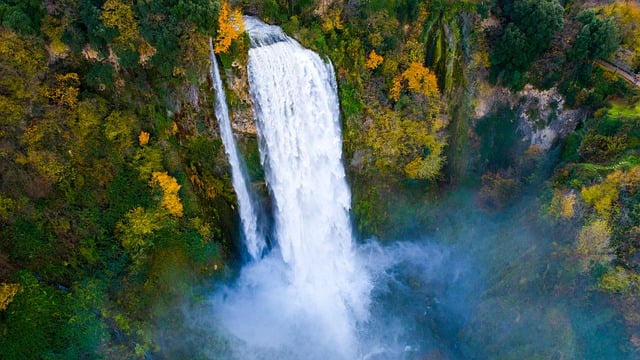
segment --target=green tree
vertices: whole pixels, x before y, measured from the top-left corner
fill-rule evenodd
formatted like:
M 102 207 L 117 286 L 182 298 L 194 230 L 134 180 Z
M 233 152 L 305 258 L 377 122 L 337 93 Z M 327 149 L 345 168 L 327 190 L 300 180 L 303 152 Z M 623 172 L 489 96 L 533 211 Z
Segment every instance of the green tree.
M 526 68 L 532 60 L 531 52 L 529 51 L 529 47 L 526 36 L 515 24 L 510 23 L 506 28 L 504 33 L 496 47 L 492 57 L 492 63 L 497 66 L 499 65 L 502 69 L 512 72 L 516 71 L 520 71 Z
M 564 10 L 557 0 L 516 0 L 514 1 L 502 1 L 501 5 L 504 13 L 509 22 L 495 47 L 491 60 L 493 68 L 492 73 L 495 78 L 501 78 L 506 85 L 515 88 L 519 88 L 526 82 L 522 74 L 528 70 L 530 64 L 538 57 L 540 53 L 548 48 L 555 33 L 563 27 L 563 16 Z
M 0 324 L 0 331 L 3 335 L 0 339 L 0 354 L 8 359 L 33 359 L 48 353 L 51 358 L 64 350 L 68 343 L 64 337 L 64 327 L 68 318 L 63 302 L 63 296 L 59 290 L 42 285 L 38 281 L 32 274 L 26 271 L 22 271 L 18 275 L 19 283 L 23 290 L 15 296 L 13 301 L 5 311 L 6 321 Z
M 600 19 L 592 8 L 579 13 L 576 18 L 584 24 L 577 36 L 574 44 L 568 55 L 573 59 L 586 60 L 592 60 L 602 58 L 607 58 L 619 47 L 619 32 L 613 18 Z
M 514 4 L 511 16 L 513 23 L 525 34 L 529 47 L 529 51 L 536 56 L 542 51 L 548 47 L 556 31 L 562 29 L 563 25 L 563 18 L 564 10 L 558 0 L 516 0 Z
M 39 33 L 40 29 L 40 25 L 45 13 L 41 0 L 0 0 L 0 24 L 16 31 L 21 34 L 28 35 L 35 35 Z
M 212 0 L 178 0 L 177 3 L 173 9 L 173 11 L 177 18 L 182 19 L 186 19 L 196 25 L 198 30 L 204 33 L 211 34 L 215 28 L 219 7 L 219 2 Z

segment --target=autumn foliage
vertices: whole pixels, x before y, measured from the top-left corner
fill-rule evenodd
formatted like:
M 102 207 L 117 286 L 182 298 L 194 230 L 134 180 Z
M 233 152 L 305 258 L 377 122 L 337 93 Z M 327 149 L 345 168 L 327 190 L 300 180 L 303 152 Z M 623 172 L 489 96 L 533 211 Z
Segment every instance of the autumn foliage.
M 221 5 L 218 21 L 218 31 L 215 39 L 214 52 L 219 53 L 226 53 L 228 50 L 232 42 L 237 39 L 244 30 L 244 26 L 240 9 L 230 9 L 228 2 L 223 2 Z
M 3 283 L 0 286 L 0 311 L 5 310 L 12 301 L 14 297 L 18 292 L 22 291 L 22 287 L 19 284 Z
M 622 46 L 631 51 L 631 59 L 629 59 L 633 66 L 637 66 L 640 62 L 640 5 L 638 2 L 630 1 L 616 1 L 601 7 L 605 16 L 609 18 L 614 18 L 621 35 Z
M 369 54 L 368 58 L 365 64 L 366 68 L 371 70 L 375 69 L 383 62 L 384 58 L 380 55 L 375 52 L 375 50 L 372 50 Z
M 610 242 L 612 230 L 605 220 L 599 219 L 588 224 L 580 231 L 575 251 L 578 256 L 582 271 L 586 271 L 597 264 L 603 264 L 608 262 L 613 259 L 612 252 L 610 248 Z
M 583 188 L 581 194 L 585 202 L 589 205 L 593 206 L 597 213 L 604 217 L 608 217 L 612 216 L 619 198 L 621 188 L 628 192 L 635 192 L 640 186 L 640 166 L 636 166 L 628 171 L 617 170 L 609 174 L 602 183 Z
M 159 185 L 162 191 L 162 198 L 161 205 L 173 215 L 179 217 L 183 216 L 183 207 L 178 193 L 181 187 L 175 178 L 167 174 L 167 172 L 152 172 L 152 185 Z
M 143 146 L 148 144 L 150 138 L 150 134 L 148 132 L 142 131 L 141 131 L 138 137 L 139 142 L 140 146 Z
M 561 219 L 569 219 L 574 217 L 575 213 L 576 199 L 577 197 L 575 193 L 571 192 L 565 192 L 557 190 L 554 193 L 549 209 L 549 213 L 555 217 Z
M 134 16 L 132 6 L 119 0 L 107 0 L 104 4 L 102 10 L 101 19 L 106 26 L 117 29 L 120 35 L 115 40 L 125 43 L 130 41 L 138 35 L 138 24 Z
M 393 85 L 390 91 L 389 95 L 391 99 L 398 101 L 400 97 L 400 94 L 404 86 L 415 93 L 422 94 L 430 98 L 439 96 L 439 92 L 438 88 L 436 75 L 428 68 L 423 66 L 418 62 L 411 62 L 407 69 L 393 79 Z
M 57 83 L 57 87 L 46 90 L 46 96 L 57 104 L 65 106 L 71 109 L 74 109 L 78 100 L 80 80 L 77 73 L 70 73 L 66 74 L 56 74 L 55 76 Z

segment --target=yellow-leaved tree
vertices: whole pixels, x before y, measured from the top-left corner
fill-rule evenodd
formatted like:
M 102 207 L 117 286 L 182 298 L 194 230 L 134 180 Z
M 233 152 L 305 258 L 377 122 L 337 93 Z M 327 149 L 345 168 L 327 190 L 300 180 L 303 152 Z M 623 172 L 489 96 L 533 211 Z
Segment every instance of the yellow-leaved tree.
M 444 161 L 443 150 L 446 141 L 438 135 L 440 125 L 434 122 L 421 121 L 403 117 L 395 111 L 386 108 L 386 110 L 370 113 L 371 120 L 367 122 L 368 127 L 366 132 L 365 143 L 373 150 L 374 165 L 380 170 L 385 172 L 389 171 L 394 172 L 402 171 L 408 178 L 417 179 L 434 179 L 439 173 Z
M 156 54 L 156 49 L 143 38 L 139 32 L 138 25 L 130 0 L 106 0 L 102 7 L 101 20 L 105 26 L 118 30 L 119 35 L 114 38 L 114 44 L 116 49 L 124 49 L 128 48 L 139 52 L 139 58 L 138 63 L 143 66 L 147 65 L 150 58 Z
M 107 0 L 103 5 L 102 10 L 101 19 L 105 26 L 117 29 L 120 35 L 114 40 L 119 43 L 130 43 L 134 38 L 138 36 L 138 25 L 133 12 L 131 5 L 121 0 Z
M 130 211 L 120 220 L 116 226 L 116 233 L 122 245 L 134 262 L 138 265 L 143 263 L 148 252 L 154 245 L 152 235 L 154 232 L 162 228 L 162 216 L 157 212 L 147 210 L 141 207 L 137 207 Z
M 617 170 L 607 175 L 604 181 L 600 183 L 582 189 L 581 194 L 585 202 L 596 210 L 598 214 L 606 218 L 610 218 L 619 212 L 619 205 L 618 201 L 620 196 L 620 191 L 624 190 L 625 192 L 634 193 L 640 186 L 640 166 L 635 166 L 627 171 Z
M 578 240 L 575 248 L 575 252 L 578 258 L 582 271 L 587 271 L 597 264 L 606 264 L 614 258 L 612 250 L 610 248 L 610 242 L 612 229 L 608 224 L 606 220 L 598 219 L 589 223 L 582 228 L 578 236 Z
M 6 283 L 2 283 L 0 286 L 0 311 L 5 310 L 12 301 L 16 294 L 23 290 L 20 284 Z
M 181 187 L 177 182 L 177 180 L 166 172 L 152 172 L 152 185 L 159 185 L 162 191 L 162 198 L 161 205 L 174 216 L 181 217 L 183 214 L 183 207 L 178 193 Z
M 419 62 L 411 62 L 407 69 L 393 79 L 393 84 L 389 95 L 391 99 L 398 101 L 403 87 L 406 85 L 408 89 L 416 93 L 422 94 L 431 99 L 439 96 L 439 92 L 438 88 L 436 75 L 427 67 L 422 66 Z
M 55 77 L 57 83 L 55 87 L 45 89 L 45 95 L 52 101 L 59 105 L 68 107 L 70 109 L 75 109 L 78 101 L 80 81 L 79 77 L 77 73 L 69 73 L 65 74 L 56 74 Z
M 576 193 L 557 190 L 555 190 L 551 203 L 548 209 L 548 213 L 553 216 L 557 219 L 569 219 L 575 216 L 576 197 L 577 199 Z
M 372 50 L 369 54 L 366 62 L 365 65 L 366 68 L 371 70 L 375 69 L 383 62 L 384 58 L 380 55 L 375 52 L 375 50 Z
M 221 4 L 220 12 L 218 18 L 218 28 L 217 35 L 215 39 L 214 52 L 219 53 L 226 53 L 234 40 L 235 40 L 244 32 L 244 26 L 240 9 L 231 9 L 229 3 L 225 1 Z
M 415 114 L 408 117 L 403 115 L 403 122 L 406 133 L 411 135 L 418 146 L 411 153 L 413 157 L 404 167 L 405 176 L 415 179 L 432 179 L 437 176 L 444 162 L 443 151 L 446 142 L 441 132 L 447 124 L 447 120 L 439 115 L 439 99 L 440 95 L 437 83 L 437 77 L 429 68 L 425 67 L 419 61 L 412 61 L 402 73 L 394 77 L 389 96 L 393 101 L 399 101 L 402 90 L 406 88 L 418 101 L 426 106 L 420 112 L 422 119 L 417 119 Z M 415 120 L 410 120 L 411 116 Z
M 622 47 L 630 51 L 628 65 L 632 66 L 636 66 L 640 64 L 640 4 L 636 1 L 624 1 L 618 0 L 601 7 L 605 16 L 614 18 L 617 26 L 620 32 Z

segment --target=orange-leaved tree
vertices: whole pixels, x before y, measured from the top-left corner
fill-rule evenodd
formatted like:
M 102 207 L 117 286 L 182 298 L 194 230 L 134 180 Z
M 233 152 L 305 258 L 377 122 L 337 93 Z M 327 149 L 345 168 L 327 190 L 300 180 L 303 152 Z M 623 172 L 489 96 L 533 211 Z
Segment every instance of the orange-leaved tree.
M 148 144 L 150 137 L 150 133 L 143 131 L 141 131 L 138 136 L 139 144 L 140 146 L 144 146 Z
M 222 2 L 218 19 L 218 28 L 217 35 L 215 39 L 214 52 L 219 53 L 227 53 L 232 42 L 237 39 L 244 30 L 244 26 L 240 9 L 231 9 L 229 4 L 226 1 Z
M 393 79 L 393 85 L 389 93 L 390 98 L 396 101 L 399 100 L 401 91 L 405 84 L 410 91 L 424 95 L 428 98 L 438 97 L 439 93 L 436 75 L 427 67 L 422 66 L 419 62 L 411 62 L 407 69 Z
M 369 54 L 366 62 L 365 65 L 366 68 L 371 70 L 375 69 L 383 62 L 384 58 L 380 55 L 375 52 L 375 50 L 372 50 Z

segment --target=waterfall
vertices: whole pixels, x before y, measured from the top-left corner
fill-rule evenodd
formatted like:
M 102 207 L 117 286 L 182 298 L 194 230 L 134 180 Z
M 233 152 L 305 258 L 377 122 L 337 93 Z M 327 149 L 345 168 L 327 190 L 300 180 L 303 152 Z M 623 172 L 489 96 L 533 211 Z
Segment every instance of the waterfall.
M 248 253 L 254 261 L 259 259 L 266 247 L 266 243 L 263 236 L 259 232 L 256 212 L 254 208 L 248 182 L 245 175 L 240 159 L 230 123 L 228 105 L 227 107 L 226 98 L 216 59 L 213 50 L 212 40 L 210 38 L 210 63 L 211 61 L 210 74 L 215 92 L 215 111 L 219 124 L 222 141 L 232 170 L 232 183 L 237 196 L 239 212 L 241 221 L 245 245 Z
M 349 214 L 351 198 L 342 163 L 342 147 L 337 90 L 332 65 L 322 61 L 317 54 L 300 46 L 296 41 L 288 37 L 277 27 L 267 25 L 254 18 L 245 17 L 245 26 L 251 40 L 248 68 L 250 92 L 253 99 L 260 143 L 261 158 L 269 190 L 273 199 L 274 237 L 283 261 L 290 270 L 291 288 L 296 297 L 292 300 L 304 305 L 307 311 L 316 314 L 319 329 L 341 350 L 347 351 L 353 344 L 356 324 L 367 319 L 370 282 L 356 257 Z

